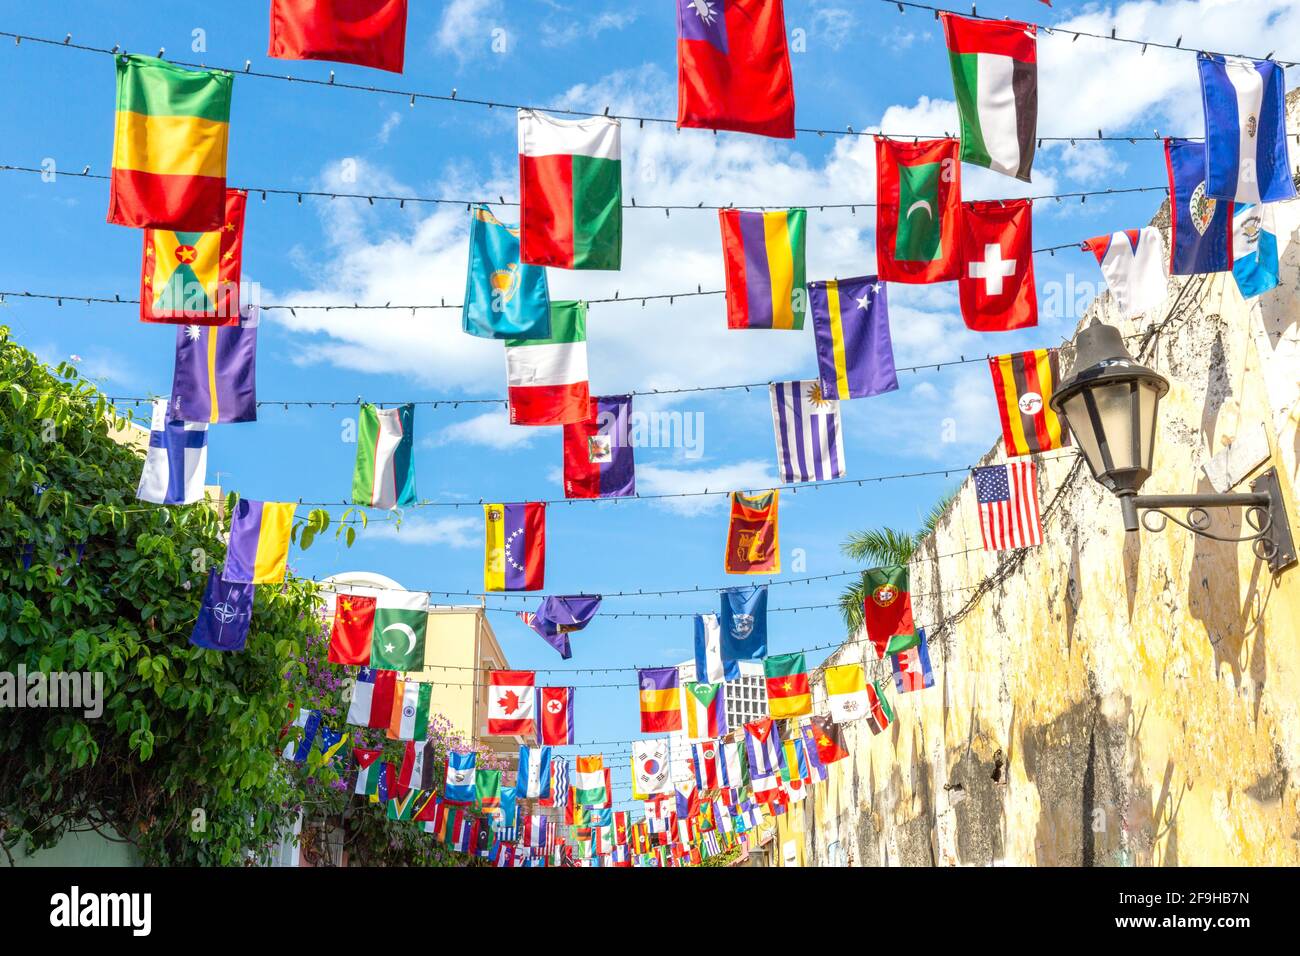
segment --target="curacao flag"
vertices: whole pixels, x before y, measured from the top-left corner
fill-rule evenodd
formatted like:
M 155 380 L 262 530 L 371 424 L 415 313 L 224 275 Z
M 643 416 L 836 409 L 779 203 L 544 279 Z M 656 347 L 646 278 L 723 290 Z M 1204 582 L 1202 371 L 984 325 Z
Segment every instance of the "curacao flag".
M 282 582 L 285 575 L 295 504 L 240 499 L 236 504 L 232 518 L 223 577 L 227 581 L 258 584 L 277 584 Z
M 586 345 L 586 305 L 576 301 L 552 301 L 550 335 L 544 338 L 513 338 L 505 340 L 507 370 L 509 415 L 511 424 L 541 426 L 576 424 L 588 420 L 591 414 Z
M 703 683 L 684 681 L 682 689 L 682 721 L 687 740 L 696 741 L 721 737 L 728 732 L 725 689 L 723 683 Z
M 570 269 L 615 270 L 620 269 L 622 225 L 620 121 L 602 116 L 563 121 L 534 110 L 518 110 L 518 132 L 521 203 L 521 256 L 524 263 Z
M 214 70 L 188 70 L 154 57 L 121 54 L 116 57 L 116 111 L 108 222 L 134 228 L 156 228 L 200 233 L 219 231 L 226 220 L 226 166 L 233 74 Z
M 805 237 L 806 209 L 750 211 L 727 209 L 719 211 L 726 282 L 728 328 L 802 330 L 806 311 L 805 278 Z
M 414 404 L 408 403 L 393 408 L 383 409 L 370 404 L 361 404 L 357 433 L 357 451 L 352 490 L 352 503 L 378 508 L 391 509 L 414 505 L 417 500 L 413 448 L 413 428 Z
M 484 505 L 485 535 L 484 589 L 488 591 L 512 591 L 539 590 L 544 586 L 546 505 L 540 502 L 524 503 L 493 503 Z

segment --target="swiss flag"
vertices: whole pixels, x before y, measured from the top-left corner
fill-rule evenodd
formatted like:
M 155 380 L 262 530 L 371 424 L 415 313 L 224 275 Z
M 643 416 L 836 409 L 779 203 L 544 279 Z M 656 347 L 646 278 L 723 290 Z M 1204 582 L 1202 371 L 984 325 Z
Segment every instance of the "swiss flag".
M 984 332 L 1014 330 L 1038 325 L 1037 305 L 1032 256 L 1032 200 L 1021 199 L 966 202 L 962 208 L 959 290 L 961 312 L 966 325 L 972 330 Z

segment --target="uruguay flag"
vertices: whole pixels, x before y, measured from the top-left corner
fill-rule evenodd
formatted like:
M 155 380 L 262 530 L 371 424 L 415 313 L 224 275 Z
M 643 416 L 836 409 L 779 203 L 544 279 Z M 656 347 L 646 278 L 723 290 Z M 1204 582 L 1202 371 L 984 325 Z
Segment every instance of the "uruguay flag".
M 168 399 L 157 399 L 153 402 L 152 419 L 145 462 L 137 492 L 137 499 L 158 504 L 175 505 L 196 503 L 203 498 L 207 453 L 207 424 L 171 420 Z
M 1271 202 L 1296 198 L 1287 151 L 1285 120 L 1285 78 L 1282 66 L 1270 60 L 1253 60 L 1202 53 L 1198 56 L 1206 130 L 1207 175 L 1206 188 L 1209 197 L 1240 202 Z
M 1271 205 L 1250 204 L 1238 208 L 1234 217 L 1233 232 L 1233 274 L 1243 298 L 1251 298 L 1277 286 L 1279 269 L 1278 244 Z
M 517 796 L 528 799 L 546 799 L 550 798 L 551 748 L 522 745 L 519 753 L 516 792 Z

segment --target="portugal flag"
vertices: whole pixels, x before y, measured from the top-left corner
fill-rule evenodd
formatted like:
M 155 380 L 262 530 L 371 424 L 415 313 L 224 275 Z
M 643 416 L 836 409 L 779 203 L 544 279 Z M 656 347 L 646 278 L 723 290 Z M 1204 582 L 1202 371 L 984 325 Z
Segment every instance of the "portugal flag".
M 925 140 L 913 143 L 897 142 L 877 135 L 877 250 L 879 279 L 904 283 L 933 283 L 959 279 L 960 161 L 957 139 Z
M 915 646 L 920 641 L 913 619 L 909 587 L 909 573 L 906 567 L 893 566 L 873 569 L 864 572 L 864 584 L 866 595 L 864 602 L 864 620 L 869 640 L 875 649 L 877 659 Z

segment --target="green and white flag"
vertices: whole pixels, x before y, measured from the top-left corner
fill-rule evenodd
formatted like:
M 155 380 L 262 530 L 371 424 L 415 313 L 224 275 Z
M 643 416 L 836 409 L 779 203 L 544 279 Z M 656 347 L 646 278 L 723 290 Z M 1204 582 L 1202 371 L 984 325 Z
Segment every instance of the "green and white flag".
M 352 501 L 356 504 L 388 509 L 413 505 L 417 502 L 413 453 L 413 423 L 414 405 L 408 404 L 390 409 L 381 409 L 365 403 L 361 407 L 357 438 L 358 447 L 353 483 Z
M 1036 26 L 1018 21 L 975 20 L 943 12 L 943 20 L 961 125 L 961 160 L 1029 182 L 1036 141 L 1037 99 Z
M 379 593 L 376 604 L 370 662 L 372 668 L 397 671 L 413 671 L 423 669 L 428 615 L 428 595 L 422 592 L 410 592 L 394 590 L 386 590 Z

